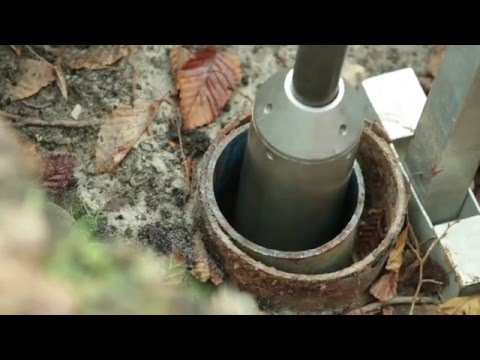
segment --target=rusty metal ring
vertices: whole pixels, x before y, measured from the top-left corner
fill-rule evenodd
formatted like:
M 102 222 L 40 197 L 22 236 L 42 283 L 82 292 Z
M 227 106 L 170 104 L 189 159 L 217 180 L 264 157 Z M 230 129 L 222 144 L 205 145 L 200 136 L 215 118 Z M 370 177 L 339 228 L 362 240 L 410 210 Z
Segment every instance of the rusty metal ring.
M 249 125 L 244 125 L 230 133 L 220 141 L 208 160 L 206 177 L 202 184 L 205 188 L 205 192 L 208 199 L 207 204 L 222 228 L 231 238 L 239 248 L 256 260 L 283 271 L 301 274 L 315 274 L 335 271 L 347 266 L 351 261 L 351 254 L 357 229 L 364 206 L 365 190 L 363 178 L 359 164 L 355 161 L 353 185 L 355 195 L 355 205 L 354 210 L 347 224 L 338 235 L 326 243 L 312 249 L 301 251 L 282 251 L 263 247 L 249 240 L 236 231 L 226 218 L 220 209 L 214 190 L 214 179 L 218 160 L 227 147 L 239 136 L 246 135 Z
M 223 228 L 208 204 L 212 195 L 208 195 L 206 179 L 209 161 L 222 139 L 229 135 L 225 131 L 212 143 L 198 169 L 197 197 L 198 223 L 203 233 L 203 239 L 212 258 L 228 277 L 243 289 L 248 291 L 261 299 L 263 304 L 272 309 L 292 309 L 299 311 L 345 310 L 351 306 L 358 306 L 368 299 L 368 289 L 381 272 L 388 257 L 389 252 L 402 228 L 407 210 L 407 196 L 402 172 L 395 156 L 386 142 L 369 130 L 365 130 L 362 136 L 357 159 L 362 167 L 368 200 L 364 214 L 368 214 L 374 201 L 375 208 L 380 208 L 385 211 L 386 232 L 371 251 L 358 261 L 343 269 L 334 272 L 322 274 L 296 274 L 279 270 L 254 259 L 238 247 L 235 242 Z

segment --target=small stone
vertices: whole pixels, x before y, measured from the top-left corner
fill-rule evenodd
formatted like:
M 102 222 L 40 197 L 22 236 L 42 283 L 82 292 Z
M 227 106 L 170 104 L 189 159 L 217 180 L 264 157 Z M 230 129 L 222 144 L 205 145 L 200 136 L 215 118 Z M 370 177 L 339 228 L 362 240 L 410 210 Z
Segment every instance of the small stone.
M 162 160 L 160 156 L 154 156 L 151 161 L 151 164 L 157 173 L 166 173 L 167 171 L 167 166 L 166 166 L 164 161 Z
M 140 144 L 140 148 L 145 151 L 152 151 L 153 149 L 153 145 L 150 143 L 144 141 Z
M 76 104 L 72 111 L 70 115 L 74 120 L 78 120 L 79 117 L 82 111 L 82 106 L 80 104 Z

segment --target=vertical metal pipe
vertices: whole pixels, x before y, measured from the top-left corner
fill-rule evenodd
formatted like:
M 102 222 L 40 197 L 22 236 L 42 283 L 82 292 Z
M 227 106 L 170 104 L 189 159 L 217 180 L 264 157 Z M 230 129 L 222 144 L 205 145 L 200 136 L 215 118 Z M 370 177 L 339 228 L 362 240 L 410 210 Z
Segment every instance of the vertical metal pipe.
M 345 56 L 347 49 L 347 45 L 301 45 L 297 53 L 293 76 L 293 92 L 296 98 L 302 103 L 308 106 L 319 107 L 329 104 L 336 96 L 338 92 L 338 84 Z
M 347 188 L 363 126 L 363 116 L 361 107 L 355 96 L 355 90 L 339 77 L 345 51 L 344 46 L 300 47 L 295 70 L 278 72 L 260 86 L 255 99 L 253 115 L 240 177 L 234 224 L 237 231 L 251 241 L 268 248 L 285 251 L 300 251 L 314 248 L 330 240 L 338 233 Z

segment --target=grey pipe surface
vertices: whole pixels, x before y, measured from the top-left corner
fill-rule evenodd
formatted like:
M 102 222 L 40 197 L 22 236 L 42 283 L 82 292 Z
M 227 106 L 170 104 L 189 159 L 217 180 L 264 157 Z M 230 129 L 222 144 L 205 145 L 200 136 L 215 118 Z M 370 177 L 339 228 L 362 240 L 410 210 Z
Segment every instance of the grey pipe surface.
M 301 251 L 315 248 L 335 237 L 341 229 L 347 208 L 346 193 L 363 127 L 363 113 L 354 88 L 340 78 L 346 46 L 300 46 L 295 69 L 279 71 L 259 87 L 255 99 L 253 113 L 240 176 L 233 225 L 241 235 L 258 245 L 271 249 L 286 251 Z
M 347 49 L 347 45 L 300 45 L 297 53 L 293 76 L 293 93 L 298 100 L 305 105 L 315 107 L 320 107 L 329 104 L 336 96 L 338 92 L 338 84 L 343 64 Z

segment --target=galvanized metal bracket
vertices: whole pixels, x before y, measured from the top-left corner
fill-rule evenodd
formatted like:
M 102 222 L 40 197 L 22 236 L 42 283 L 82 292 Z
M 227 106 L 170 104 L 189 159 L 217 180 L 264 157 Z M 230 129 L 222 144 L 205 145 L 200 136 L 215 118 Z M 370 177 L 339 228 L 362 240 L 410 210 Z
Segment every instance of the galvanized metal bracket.
M 362 84 L 361 90 L 364 94 L 369 116 L 368 121 L 380 121 L 392 141 L 391 146 L 397 154 L 412 194 L 409 203 L 409 213 L 410 221 L 419 239 L 427 244 L 440 237 L 439 244 L 432 253 L 432 258 L 442 265 L 449 275 L 449 283 L 441 294 L 444 298 L 480 292 L 480 208 L 470 187 L 480 160 L 480 97 L 480 46 L 449 46 L 438 75 L 427 99 L 412 69 L 405 69 L 367 79 Z

